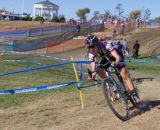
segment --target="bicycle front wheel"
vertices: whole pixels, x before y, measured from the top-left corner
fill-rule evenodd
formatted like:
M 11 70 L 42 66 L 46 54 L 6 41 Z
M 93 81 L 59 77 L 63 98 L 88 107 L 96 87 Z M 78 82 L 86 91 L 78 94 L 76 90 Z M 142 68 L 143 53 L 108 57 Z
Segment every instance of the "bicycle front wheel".
M 129 109 L 128 108 L 128 103 L 127 99 L 124 98 L 123 93 L 121 88 L 117 83 L 112 77 L 108 77 L 110 78 L 105 78 L 102 82 L 102 86 L 105 98 L 106 101 L 111 110 L 120 120 L 125 121 L 129 119 L 128 116 Z M 115 86 L 116 84 L 118 89 L 116 90 L 115 91 Z

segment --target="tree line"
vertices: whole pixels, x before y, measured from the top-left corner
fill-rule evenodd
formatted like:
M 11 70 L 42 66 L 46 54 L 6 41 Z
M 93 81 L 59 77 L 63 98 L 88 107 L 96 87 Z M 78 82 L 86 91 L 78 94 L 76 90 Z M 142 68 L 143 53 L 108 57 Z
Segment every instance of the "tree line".
M 114 19 L 123 19 L 127 18 L 134 19 L 140 18 L 140 19 L 153 21 L 158 22 L 160 22 L 160 16 L 154 19 L 152 19 L 150 20 L 151 13 L 150 9 L 138 9 L 131 11 L 128 15 L 124 16 L 125 10 L 122 4 L 120 3 L 118 3 L 115 8 L 115 9 L 117 13 L 113 15 L 109 10 L 105 10 L 104 13 L 100 13 L 99 11 L 94 11 L 93 16 L 92 15 L 91 19 L 107 19 L 108 17 L 112 17 Z M 88 8 L 81 8 L 83 9 L 78 9 L 76 12 L 77 17 L 82 21 L 86 21 L 87 19 L 87 14 L 88 14 L 92 11 Z M 55 16 L 49 21 L 54 22 L 66 22 L 66 19 L 64 15 L 59 15 L 61 16 Z M 25 17 L 21 18 L 21 20 L 30 21 L 32 21 L 32 18 L 30 14 L 27 14 Z M 43 20 L 43 17 L 39 16 L 36 16 L 34 20 L 36 21 L 40 21 Z M 5 12 L 3 11 L 7 11 L 4 9 L 0 9 L 0 13 Z

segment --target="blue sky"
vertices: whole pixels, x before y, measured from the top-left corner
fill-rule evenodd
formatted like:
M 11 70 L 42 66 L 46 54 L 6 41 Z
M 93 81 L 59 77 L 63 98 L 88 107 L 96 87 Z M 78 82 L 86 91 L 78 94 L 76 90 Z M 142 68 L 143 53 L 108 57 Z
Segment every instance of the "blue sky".
M 103 13 L 106 9 L 113 13 L 114 14 L 116 14 L 115 8 L 118 3 L 120 3 L 122 4 L 125 11 L 125 14 L 127 14 L 133 10 L 138 9 L 150 9 L 152 14 L 151 13 L 151 18 L 154 18 L 160 16 L 160 6 L 160 0 L 49 0 L 61 7 L 59 9 L 59 14 L 63 14 L 66 18 L 72 18 L 70 17 L 77 18 L 76 13 L 77 10 L 83 8 L 89 8 L 91 11 L 88 17 L 90 17 L 92 16 L 94 11 L 100 11 L 100 13 Z M 10 11 L 13 12 L 13 9 L 15 13 L 21 13 L 22 11 L 22 2 L 23 0 L 0 0 L 0 8 L 5 8 L 5 9 Z M 24 8 L 24 12 L 28 12 L 32 14 L 33 6 L 33 4 L 44 0 L 24 0 Z

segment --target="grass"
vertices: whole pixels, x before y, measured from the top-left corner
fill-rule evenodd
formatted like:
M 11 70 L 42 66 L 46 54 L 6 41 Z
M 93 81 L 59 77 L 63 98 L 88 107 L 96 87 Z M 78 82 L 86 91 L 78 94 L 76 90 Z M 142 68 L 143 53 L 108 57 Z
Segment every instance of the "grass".
M 45 24 L 40 24 L 40 22 L 38 21 L 0 21 L 0 26 L 5 27 L 26 27 L 31 26 L 31 27 L 35 26 L 39 26 L 54 25 L 59 25 L 64 23 L 60 23 L 48 22 L 43 23 Z
M 136 63 L 127 63 L 128 67 L 128 69 L 138 72 L 143 73 L 147 75 L 150 75 L 160 77 L 160 64 L 150 64 Z
M 0 90 L 4 90 L 20 88 L 32 87 L 37 86 L 53 84 L 76 81 L 74 73 L 72 66 L 72 64 L 68 64 L 70 65 L 65 65 L 60 67 L 54 68 L 50 68 L 42 70 L 38 70 L 30 72 L 22 73 L 19 74 L 6 76 L 0 77 L 0 82 L 1 82 L 0 86 Z M 23 105 L 25 103 L 35 101 L 39 99 L 41 99 L 52 94 L 68 93 L 77 92 L 76 89 L 76 85 L 71 85 L 73 86 L 69 86 L 66 88 L 62 88 L 51 90 L 42 91 L 38 92 L 22 94 L 10 95 L 0 95 L 0 107 L 5 109 L 10 107 Z M 27 69 L 27 62 L 0 62 L 0 73 L 6 73 L 8 72 L 20 70 Z M 27 61 L 32 59 L 31 55 L 17 55 L 19 54 L 12 55 L 8 54 L 3 58 L 8 59 L 22 59 Z M 43 65 L 55 64 L 62 63 L 62 61 L 55 60 L 46 58 L 37 57 L 37 58 L 42 64 Z M 28 67 L 32 68 L 40 66 L 35 64 L 31 64 Z M 87 83 L 89 82 L 84 82 Z
M 62 68 L 63 69 L 55 69 L 51 68 L 53 69 L 48 69 L 32 72 L 25 73 L 9 76 L 1 77 L 0 82 L 1 82 L 0 89 L 2 90 L 7 89 L 11 89 L 27 87 L 31 87 L 40 85 L 44 85 L 56 83 L 60 83 L 68 81 L 75 81 L 75 76 L 73 70 L 72 72 Z M 42 91 L 38 92 L 21 94 L 11 95 L 0 95 L 0 107 L 4 109 L 11 107 L 24 105 L 24 103 L 31 102 L 41 99 L 42 99 L 53 94 L 56 95 L 56 94 L 65 93 L 69 93 L 71 94 L 77 92 L 75 87 L 78 85 L 73 85 L 66 88 L 62 88 L 51 90 Z M 144 73 L 148 75 L 159 76 L 160 76 L 160 66 L 159 64 L 155 65 L 142 64 L 138 63 L 128 63 L 128 68 L 131 70 L 138 72 Z M 23 68 L 25 64 L 23 63 L 1 63 L 0 71 L 1 73 L 5 71 L 5 70 L 9 71 L 10 70 Z M 88 78 L 85 78 L 83 85 L 93 83 L 86 80 Z M 72 68 L 71 64 L 70 66 L 66 66 L 71 69 Z M 46 61 L 48 63 L 47 58 Z M 87 90 L 90 91 L 90 89 Z
M 34 25 L 38 25 L 39 23 L 40 22 L 26 21 L 0 21 L 0 26 L 4 26 L 2 27 L 7 26 L 11 26 L 16 27 L 16 26 L 20 27 L 26 25 L 24 26 Z

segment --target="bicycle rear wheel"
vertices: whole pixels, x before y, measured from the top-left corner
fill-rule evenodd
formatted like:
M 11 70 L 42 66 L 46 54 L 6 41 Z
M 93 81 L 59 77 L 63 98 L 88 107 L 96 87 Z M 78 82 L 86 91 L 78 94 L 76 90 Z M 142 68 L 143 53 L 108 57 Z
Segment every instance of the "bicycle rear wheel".
M 102 81 L 102 85 L 105 98 L 106 101 L 111 110 L 120 120 L 125 121 L 129 119 L 129 115 L 128 117 L 129 110 L 127 98 L 126 100 L 123 95 L 124 95 L 121 88 L 117 83 L 112 77 L 108 77 L 110 78 L 106 78 Z M 115 89 L 114 85 L 117 85 L 118 86 L 116 91 L 115 93 Z

